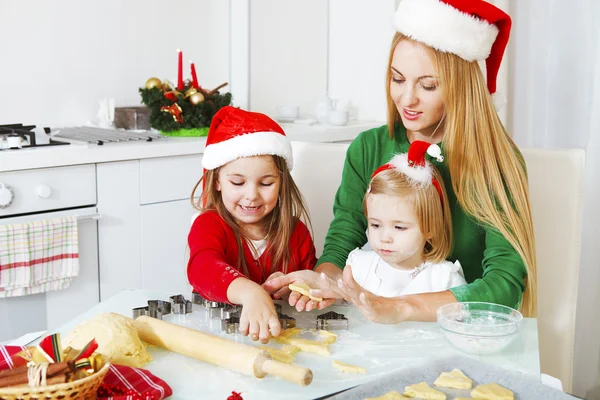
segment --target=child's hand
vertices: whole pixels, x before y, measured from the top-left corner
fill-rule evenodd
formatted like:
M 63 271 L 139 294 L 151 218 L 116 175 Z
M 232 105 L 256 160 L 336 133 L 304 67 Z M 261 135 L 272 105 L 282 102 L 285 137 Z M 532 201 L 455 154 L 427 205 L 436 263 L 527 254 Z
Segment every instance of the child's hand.
M 268 343 L 270 336 L 278 336 L 281 332 L 281 327 L 279 319 L 272 300 L 267 292 L 260 286 L 253 283 L 255 287 L 250 287 L 245 291 L 242 301 L 243 306 L 239 326 L 239 332 L 245 336 L 250 336 L 253 341 L 259 340 L 263 343 Z
M 312 300 L 308 297 L 304 296 L 297 292 L 292 292 L 289 296 L 288 302 L 291 306 L 296 307 L 297 311 L 310 311 L 314 309 L 321 310 L 335 303 L 336 299 L 344 297 L 335 290 L 326 290 L 338 285 L 325 274 L 307 270 L 297 271 L 266 281 L 263 286 L 267 292 L 274 293 L 274 297 L 279 298 L 281 291 L 286 290 L 289 292 L 288 285 L 292 283 L 306 283 L 314 289 L 322 289 L 314 291 L 318 293 L 321 292 L 325 293 L 323 301 L 319 302 Z

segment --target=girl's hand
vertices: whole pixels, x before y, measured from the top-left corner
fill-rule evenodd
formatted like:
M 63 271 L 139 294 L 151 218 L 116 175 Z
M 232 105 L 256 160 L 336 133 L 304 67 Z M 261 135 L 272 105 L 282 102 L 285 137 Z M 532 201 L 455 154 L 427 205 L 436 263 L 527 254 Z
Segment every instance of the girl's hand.
M 247 290 L 242 305 L 243 306 L 239 325 L 239 332 L 245 336 L 250 336 L 253 341 L 260 340 L 260 343 L 267 344 L 271 336 L 277 337 L 281 332 L 281 327 L 279 319 L 272 300 L 267 292 L 257 285 L 255 289 Z
M 289 293 L 288 285 L 294 283 L 298 284 L 302 283 L 306 283 L 312 288 L 325 290 L 333 288 L 336 282 L 329 278 L 326 274 L 308 270 L 303 270 L 290 273 L 286 275 L 280 276 L 267 281 L 263 284 L 263 288 L 268 292 L 273 294 L 274 298 L 282 298 L 282 294 L 286 289 L 289 294 L 288 302 L 300 312 L 305 310 L 308 311 L 315 309 L 321 310 L 335 303 L 336 299 L 341 297 L 340 295 L 328 297 L 319 302 L 312 300 L 307 296 L 304 296 L 297 292 L 293 292 Z M 327 291 L 328 295 L 338 294 L 333 291 Z

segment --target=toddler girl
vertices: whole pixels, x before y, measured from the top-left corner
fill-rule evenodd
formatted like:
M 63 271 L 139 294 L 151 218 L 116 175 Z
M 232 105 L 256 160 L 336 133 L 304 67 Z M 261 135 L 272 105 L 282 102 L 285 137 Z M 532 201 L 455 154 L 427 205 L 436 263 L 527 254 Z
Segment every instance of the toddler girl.
M 408 153 L 394 156 L 390 162 L 378 168 L 373 174 L 363 204 L 368 223 L 368 242 L 373 251 L 354 250 L 349 254 L 346 264 L 351 265 L 354 280 L 365 289 L 381 297 L 394 297 L 411 294 L 443 291 L 452 287 L 466 284 L 459 262 L 446 261 L 452 246 L 452 223 L 447 196 L 439 173 L 425 158 L 426 152 L 443 161 L 439 146 L 416 140 L 410 146 Z

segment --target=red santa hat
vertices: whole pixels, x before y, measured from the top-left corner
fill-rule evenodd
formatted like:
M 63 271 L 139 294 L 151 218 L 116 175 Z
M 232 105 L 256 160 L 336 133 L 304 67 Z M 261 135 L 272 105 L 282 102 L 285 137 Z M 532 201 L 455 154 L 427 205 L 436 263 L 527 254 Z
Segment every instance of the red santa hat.
M 494 94 L 496 90 L 496 81 L 501 62 L 509 37 L 511 26 L 511 19 L 506 13 L 493 5 L 482 0 L 401 0 L 394 17 L 394 23 L 396 30 L 413 39 L 440 51 L 452 53 L 468 61 L 486 61 L 487 85 L 490 93 Z
M 430 162 L 426 160 L 425 155 L 427 154 L 434 158 L 441 163 L 444 159 L 441 153 L 441 148 L 436 144 L 432 144 L 422 141 L 414 141 L 409 148 L 408 153 L 397 154 L 387 163 L 377 169 L 372 175 L 372 179 L 379 173 L 386 170 L 394 169 L 408 177 L 413 182 L 423 185 L 433 184 L 442 199 L 443 193 L 440 185 L 433 175 L 433 167 Z
M 273 120 L 264 114 L 247 111 L 230 106 L 226 106 L 220 109 L 214 116 L 211 123 L 202 160 L 202 167 L 207 170 L 212 170 L 224 165 L 241 157 L 264 155 L 277 155 L 285 159 L 288 167 L 291 171 L 293 164 L 293 158 L 291 145 L 282 128 Z

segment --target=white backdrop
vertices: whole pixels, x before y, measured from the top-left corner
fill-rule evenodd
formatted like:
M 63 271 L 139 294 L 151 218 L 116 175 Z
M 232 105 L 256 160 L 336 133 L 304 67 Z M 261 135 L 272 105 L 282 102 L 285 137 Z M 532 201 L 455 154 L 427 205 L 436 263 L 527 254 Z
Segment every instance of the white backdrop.
M 520 147 L 577 148 L 586 150 L 586 188 L 584 202 L 584 221 L 575 349 L 573 390 L 575 395 L 589 399 L 600 399 L 600 320 L 598 312 L 600 305 L 600 229 L 600 213 L 598 209 L 600 202 L 600 50 L 600 3 L 595 0 L 532 0 L 522 1 L 512 0 L 509 5 L 514 24 L 510 46 L 509 66 L 510 70 L 510 93 L 508 105 L 508 129 Z M 560 181 L 555 188 L 561 190 Z

